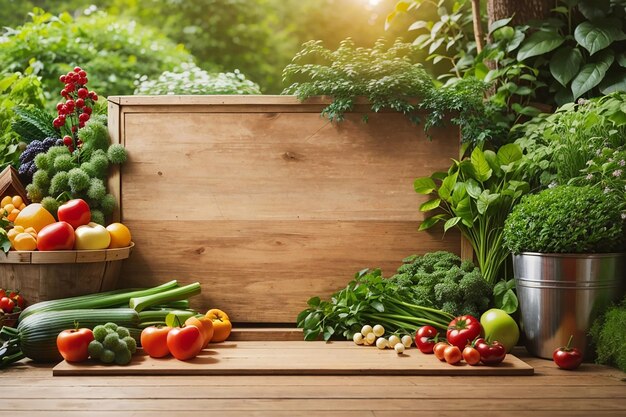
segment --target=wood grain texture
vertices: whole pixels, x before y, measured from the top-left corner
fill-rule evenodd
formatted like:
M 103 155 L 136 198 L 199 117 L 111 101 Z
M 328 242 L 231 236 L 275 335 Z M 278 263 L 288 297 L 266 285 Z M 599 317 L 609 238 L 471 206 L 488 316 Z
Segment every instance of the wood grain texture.
M 53 376 L 109 375 L 359 375 L 363 374 L 394 375 L 533 375 L 533 368 L 514 356 L 509 354 L 499 366 L 470 366 L 465 363 L 453 366 L 438 360 L 433 355 L 424 355 L 417 349 L 407 349 L 403 355 L 397 355 L 392 349 L 380 350 L 373 346 L 368 347 L 358 346 L 351 342 L 298 342 L 278 341 L 267 342 L 251 341 L 239 341 L 210 345 L 195 358 L 188 361 L 179 361 L 173 358 L 154 359 L 144 354 L 136 355 L 128 366 L 109 366 L 90 361 L 82 363 L 74 364 L 63 361 L 53 368 Z M 417 395 L 418 390 L 412 390 L 411 396 Z
M 413 192 L 413 179 L 449 168 L 450 158 L 458 156 L 458 129 L 451 127 L 432 130 L 430 142 L 422 130 L 397 113 L 373 114 L 366 125 L 361 119 L 367 106 L 363 103 L 339 125 L 331 123 L 318 114 L 329 101 L 321 97 L 300 105 L 294 97 L 125 97 L 111 98 L 113 122 L 108 126 L 119 126 L 119 141 L 129 150 L 129 161 L 122 167 L 119 188 L 122 221 L 129 226 L 138 249 L 123 266 L 123 286 L 149 286 L 174 278 L 185 282 L 201 281 L 204 295 L 193 301 L 195 308 L 222 307 L 238 322 L 290 323 L 312 295 L 326 296 L 347 284 L 357 270 L 368 267 L 381 267 L 386 275 L 391 275 L 407 255 L 445 249 L 461 254 L 460 235 L 416 232 L 424 216 L 417 208 L 427 199 Z

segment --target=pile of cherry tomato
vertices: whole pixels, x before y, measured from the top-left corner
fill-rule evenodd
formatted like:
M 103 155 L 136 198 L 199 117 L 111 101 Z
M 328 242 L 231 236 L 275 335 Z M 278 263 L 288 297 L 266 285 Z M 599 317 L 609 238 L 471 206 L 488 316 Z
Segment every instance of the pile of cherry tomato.
M 421 352 L 427 354 L 433 354 L 440 360 L 452 365 L 457 364 L 464 360 L 470 365 L 474 366 L 480 363 L 487 365 L 496 365 L 502 362 L 506 356 L 506 347 L 497 341 L 488 341 L 481 337 L 482 327 L 478 319 L 470 315 L 466 315 L 454 318 L 449 325 L 444 339 L 433 326 L 424 326 L 417 330 L 415 341 L 416 345 Z
M 21 311 L 25 308 L 26 304 L 25 300 L 19 292 L 15 290 L 1 289 L 0 287 L 0 327 L 3 326 L 13 327 L 17 321 L 17 317 Z

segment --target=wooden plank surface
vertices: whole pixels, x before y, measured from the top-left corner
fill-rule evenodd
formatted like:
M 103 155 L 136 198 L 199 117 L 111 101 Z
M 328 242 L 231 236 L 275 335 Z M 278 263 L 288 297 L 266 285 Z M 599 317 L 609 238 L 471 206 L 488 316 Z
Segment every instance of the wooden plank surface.
M 390 349 L 380 350 L 373 346 L 358 346 L 350 342 L 260 341 L 238 341 L 211 345 L 192 360 L 180 361 L 170 358 L 153 359 L 144 354 L 136 355 L 128 366 L 109 366 L 89 361 L 84 363 L 74 364 L 63 361 L 53 369 L 53 376 L 114 375 L 292 375 L 472 375 L 532 375 L 534 369 L 510 353 L 499 366 L 469 366 L 464 362 L 454 367 L 438 360 L 432 355 L 424 355 L 417 349 L 408 349 L 400 356 Z
M 319 116 L 323 101 L 311 103 L 305 112 L 293 98 L 267 98 L 268 102 L 242 98 L 146 98 L 118 98 L 120 139 L 129 152 L 129 160 L 122 168 L 119 190 L 122 210 L 121 220 L 130 227 L 137 248 L 122 267 L 123 285 L 131 287 L 150 286 L 176 277 L 183 283 L 198 281 L 203 285 L 203 295 L 192 300 L 193 308 L 223 307 L 235 322 L 293 323 L 298 312 L 306 307 L 306 300 L 314 295 L 327 296 L 346 285 L 356 271 L 369 267 L 381 267 L 385 275 L 393 274 L 405 256 L 445 249 L 461 254 L 460 234 L 452 231 L 448 234 L 417 232 L 424 215 L 418 208 L 427 199 L 412 191 L 414 178 L 449 168 L 450 158 L 458 156 L 458 130 L 452 127 L 433 130 L 433 141 L 427 140 L 422 127 L 412 125 L 403 115 L 392 113 L 371 115 L 368 124 L 361 122 L 362 112 L 349 115 L 339 126 Z M 245 106 L 245 110 L 227 111 L 218 106 Z M 278 104 L 299 110 L 272 109 L 266 106 Z

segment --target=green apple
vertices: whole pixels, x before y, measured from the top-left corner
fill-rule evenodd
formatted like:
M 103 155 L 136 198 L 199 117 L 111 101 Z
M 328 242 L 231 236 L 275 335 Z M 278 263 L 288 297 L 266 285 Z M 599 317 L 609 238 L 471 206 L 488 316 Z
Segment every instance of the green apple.
M 82 225 L 76 228 L 75 233 L 75 248 L 79 250 L 95 250 L 108 248 L 111 238 L 109 233 L 105 227 L 93 222 L 91 222 L 86 225 Z
M 490 341 L 498 341 L 505 346 L 507 353 L 511 351 L 513 347 L 517 344 L 519 337 L 519 328 L 514 319 L 503 310 L 494 308 L 489 310 L 482 314 L 480 321 L 484 331 L 486 339 Z

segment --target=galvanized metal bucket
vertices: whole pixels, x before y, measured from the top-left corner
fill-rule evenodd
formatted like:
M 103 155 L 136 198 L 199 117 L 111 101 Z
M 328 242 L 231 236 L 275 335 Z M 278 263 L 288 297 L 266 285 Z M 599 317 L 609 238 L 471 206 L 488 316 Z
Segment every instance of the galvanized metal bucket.
M 546 254 L 526 252 L 518 255 L 513 255 L 513 266 L 521 314 L 522 328 L 526 341 L 526 347 L 531 354 L 551 360 L 554 349 L 567 344 L 570 335 L 574 336 L 573 344 L 584 352 L 588 342 L 588 331 L 595 318 L 613 301 L 620 300 L 626 287 L 626 254 L 620 253 L 598 254 Z

